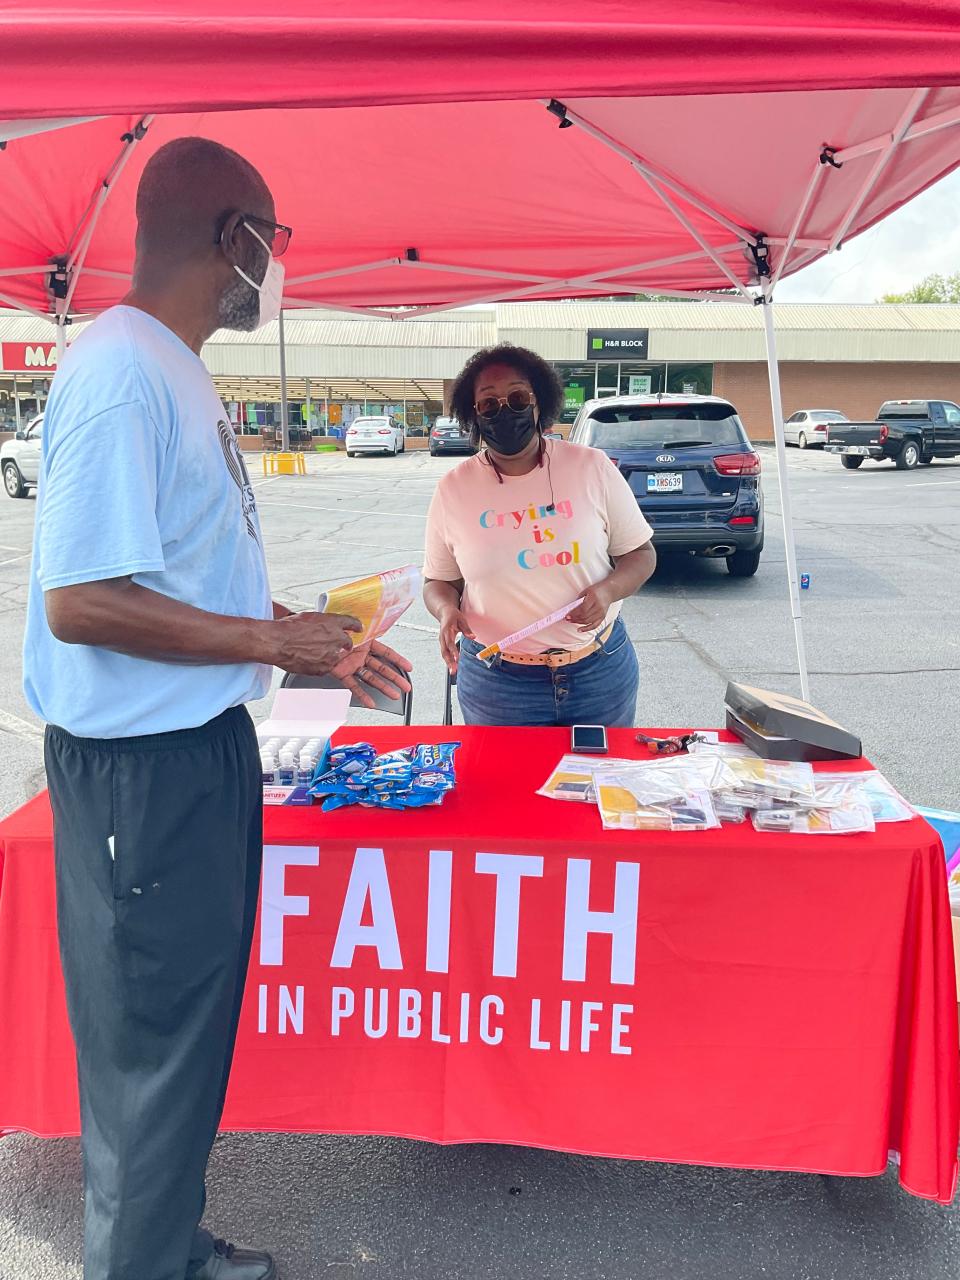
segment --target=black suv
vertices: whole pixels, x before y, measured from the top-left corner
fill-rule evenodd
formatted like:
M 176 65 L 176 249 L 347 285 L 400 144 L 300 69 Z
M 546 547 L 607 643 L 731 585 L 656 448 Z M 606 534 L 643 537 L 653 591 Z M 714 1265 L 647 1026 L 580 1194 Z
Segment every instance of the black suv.
M 757 571 L 764 540 L 764 527 L 760 461 L 732 404 L 715 396 L 665 395 L 613 396 L 584 403 L 570 432 L 570 442 L 602 449 L 620 467 L 653 531 L 654 546 L 724 559 L 731 576 L 750 577 Z

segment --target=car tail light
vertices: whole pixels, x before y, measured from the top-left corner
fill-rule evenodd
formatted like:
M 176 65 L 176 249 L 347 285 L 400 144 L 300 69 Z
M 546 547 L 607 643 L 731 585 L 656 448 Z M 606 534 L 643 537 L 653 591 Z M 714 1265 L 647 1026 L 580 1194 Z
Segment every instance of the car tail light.
M 378 434 L 383 435 L 390 435 L 393 433 L 388 429 L 384 429 L 382 428 L 378 430 Z
M 357 434 L 357 429 L 353 427 L 350 427 L 347 432 L 348 435 L 353 435 Z
M 610 456 L 610 460 L 614 465 L 619 467 L 619 458 L 615 456 L 607 455 Z
M 816 424 L 814 427 L 814 431 L 820 433 L 827 433 L 827 424 Z
M 759 455 L 753 452 L 742 452 L 737 454 L 722 455 L 715 457 L 713 461 L 717 472 L 722 475 L 758 475 L 761 471 L 761 464 Z
M 887 424 L 884 423 L 880 425 L 879 434 L 879 442 L 882 444 L 886 443 L 889 437 L 889 428 Z
M 732 526 L 753 525 L 757 522 L 755 516 L 742 516 L 733 518 L 727 523 Z

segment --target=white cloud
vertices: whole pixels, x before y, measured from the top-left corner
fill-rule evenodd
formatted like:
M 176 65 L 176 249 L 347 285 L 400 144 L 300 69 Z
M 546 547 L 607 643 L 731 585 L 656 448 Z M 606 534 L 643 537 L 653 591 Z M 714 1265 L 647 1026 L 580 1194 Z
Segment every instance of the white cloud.
M 960 269 L 960 176 L 960 171 L 953 173 L 894 213 L 878 225 L 847 243 L 840 251 L 782 281 L 777 291 L 778 301 L 805 302 L 874 302 L 884 293 L 902 292 L 932 272 L 950 274 Z

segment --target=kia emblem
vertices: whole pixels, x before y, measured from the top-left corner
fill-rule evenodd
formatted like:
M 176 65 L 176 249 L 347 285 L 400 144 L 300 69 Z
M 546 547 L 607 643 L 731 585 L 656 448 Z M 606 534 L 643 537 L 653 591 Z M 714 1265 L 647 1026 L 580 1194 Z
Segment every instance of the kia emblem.
M 676 461 L 676 456 L 669 454 L 662 454 L 657 456 L 656 461 L 659 463 L 672 463 Z

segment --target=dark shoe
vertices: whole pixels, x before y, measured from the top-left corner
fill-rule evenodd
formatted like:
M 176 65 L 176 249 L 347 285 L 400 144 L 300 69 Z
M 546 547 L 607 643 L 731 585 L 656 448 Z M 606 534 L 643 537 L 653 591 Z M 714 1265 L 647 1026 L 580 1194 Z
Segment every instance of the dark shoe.
M 211 1256 L 201 1269 L 193 1275 L 192 1280 L 278 1280 L 278 1274 L 272 1257 L 267 1253 L 240 1248 L 232 1245 L 223 1240 L 216 1240 Z

